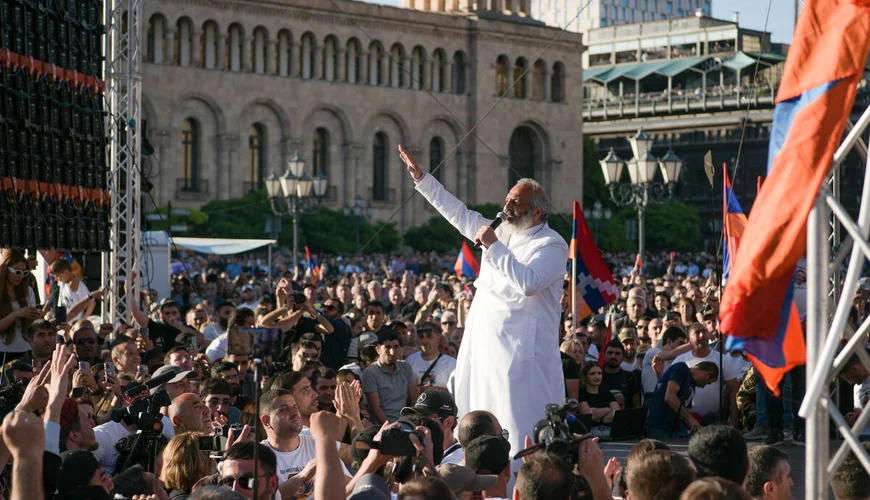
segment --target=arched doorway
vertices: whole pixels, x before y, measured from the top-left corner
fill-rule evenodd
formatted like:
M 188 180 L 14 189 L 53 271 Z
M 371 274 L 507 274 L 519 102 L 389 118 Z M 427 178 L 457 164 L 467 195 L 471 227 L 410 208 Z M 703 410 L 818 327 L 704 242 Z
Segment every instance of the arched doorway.
M 520 178 L 534 178 L 535 174 L 535 165 L 538 155 L 534 133 L 529 127 L 524 126 L 515 129 L 511 136 L 509 144 L 509 178 L 508 189 L 512 188 Z

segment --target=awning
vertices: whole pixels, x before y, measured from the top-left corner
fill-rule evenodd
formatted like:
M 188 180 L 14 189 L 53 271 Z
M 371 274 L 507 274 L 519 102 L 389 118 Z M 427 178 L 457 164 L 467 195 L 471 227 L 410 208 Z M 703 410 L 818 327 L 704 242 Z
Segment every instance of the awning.
M 256 239 L 229 239 L 207 238 L 194 238 L 178 237 L 172 239 L 173 244 L 198 253 L 222 255 L 229 255 L 247 252 L 249 251 L 276 243 L 276 240 Z
M 668 64 L 656 70 L 655 72 L 669 77 L 674 76 L 687 70 L 711 58 L 709 57 L 698 57 L 672 60 L 668 62 Z
M 731 69 L 737 70 L 741 70 L 747 67 L 756 65 L 756 59 L 742 52 L 737 52 L 734 56 L 724 61 L 723 61 L 722 65 Z
M 709 59 L 709 56 L 670 60 L 615 65 L 591 68 L 584 71 L 584 81 L 596 81 L 606 84 L 621 77 L 637 80 L 643 79 L 651 74 L 656 73 L 665 76 L 674 76 L 695 66 Z

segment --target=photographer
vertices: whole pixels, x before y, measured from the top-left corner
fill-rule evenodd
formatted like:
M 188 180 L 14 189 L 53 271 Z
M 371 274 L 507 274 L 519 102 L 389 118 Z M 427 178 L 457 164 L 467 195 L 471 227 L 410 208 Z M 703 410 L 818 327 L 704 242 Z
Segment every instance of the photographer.
M 193 487 L 200 479 L 216 472 L 215 461 L 209 458 L 209 452 L 201 450 L 199 446 L 200 433 L 185 432 L 174 436 L 163 451 L 163 465 L 160 477 L 170 492 L 169 498 L 173 500 L 186 498 L 193 491 Z
M 293 334 L 289 340 L 292 344 L 298 342 L 302 336 L 307 333 L 323 334 L 328 335 L 334 333 L 334 328 L 329 319 L 314 308 L 310 300 L 302 292 L 293 292 L 289 281 L 282 277 L 276 288 L 276 298 L 277 306 L 275 310 L 261 318 L 260 323 L 265 327 L 271 327 L 280 328 L 286 332 L 292 330 Z
M 159 307 L 160 321 L 152 320 L 146 312 L 142 311 L 138 300 L 131 300 L 131 314 L 139 326 L 147 329 L 149 338 L 153 341 L 155 346 L 167 351 L 175 346 L 177 336 L 181 333 L 197 335 L 197 331 L 184 324 L 181 320 L 180 308 L 177 303 L 169 300 L 161 302 Z M 135 282 L 138 278 L 138 274 L 134 273 L 127 279 L 131 280 L 131 289 L 135 289 Z
M 252 328 L 256 325 L 256 315 L 251 309 L 245 308 L 233 309 L 229 316 L 227 332 L 220 335 L 210 344 L 206 350 L 206 355 L 210 362 L 214 362 L 225 357 L 227 353 L 227 349 L 229 334 L 229 330 L 235 327 Z
M 437 390 L 429 390 L 420 395 L 414 406 L 403 408 L 402 413 L 403 418 L 415 414 L 428 417 L 439 423 L 443 434 L 442 446 L 443 456 L 438 465 L 450 463 L 459 465 L 464 459 L 464 452 L 461 446 L 454 436 L 454 431 L 458 424 L 457 417 L 458 411 L 452 396 L 448 392 Z
M 507 485 L 511 478 L 510 455 L 510 444 L 503 437 L 483 436 L 471 441 L 465 449 L 465 465 L 477 474 L 491 474 L 499 476 L 495 486 L 483 492 L 483 498 L 507 498 Z
M 241 411 L 232 406 L 232 396 L 233 392 L 232 387 L 228 382 L 219 378 L 209 378 L 200 383 L 199 394 L 202 399 L 211 412 L 211 420 L 214 422 L 222 422 L 222 425 L 229 424 L 237 424 L 241 415 Z

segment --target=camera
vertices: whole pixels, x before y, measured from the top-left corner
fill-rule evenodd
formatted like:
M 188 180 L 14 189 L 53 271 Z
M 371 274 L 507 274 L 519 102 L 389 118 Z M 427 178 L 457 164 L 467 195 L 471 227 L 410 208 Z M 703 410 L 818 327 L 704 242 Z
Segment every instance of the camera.
M 28 380 L 20 380 L 10 384 L 7 388 L 0 390 L 0 406 L 13 406 L 18 405 L 22 399 L 25 391 Z
M 421 444 L 425 441 L 422 433 L 416 429 L 413 424 L 405 420 L 397 420 L 397 426 L 387 428 L 382 432 L 380 442 L 372 441 L 367 442 L 357 441 L 356 446 L 361 449 L 378 449 L 381 454 L 399 457 L 409 457 L 416 456 L 417 451 L 410 439 L 410 435 L 416 435 Z
M 542 450 L 556 455 L 569 463 L 578 463 L 578 442 L 591 437 L 586 428 L 575 416 L 579 411 L 579 404 L 574 400 L 568 400 L 565 405 L 561 406 L 554 404 L 547 405 L 545 409 L 545 417 L 536 424 L 533 432 L 534 446 L 521 451 L 513 458 L 518 459 Z
M 305 303 L 307 299 L 307 298 L 304 293 L 300 292 L 294 292 L 293 295 L 293 299 L 296 306 L 301 305 Z
M 145 384 L 131 383 L 123 393 L 124 408 L 118 411 L 113 411 L 112 419 L 117 422 L 122 421 L 128 425 L 135 426 L 141 431 L 155 430 L 159 434 L 162 430 L 162 415 L 159 410 L 163 407 L 171 405 L 171 401 L 165 389 L 158 390 L 154 395 L 150 395 L 150 390 Z

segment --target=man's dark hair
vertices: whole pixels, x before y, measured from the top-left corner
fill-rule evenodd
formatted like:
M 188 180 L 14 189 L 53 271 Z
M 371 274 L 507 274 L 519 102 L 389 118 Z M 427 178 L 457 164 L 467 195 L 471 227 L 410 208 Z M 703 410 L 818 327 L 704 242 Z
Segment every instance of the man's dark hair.
M 714 380 L 718 380 L 719 374 L 719 367 L 714 362 L 708 361 L 704 361 L 697 364 L 694 368 L 701 370 L 713 375 Z
M 317 342 L 322 343 L 322 338 L 317 334 L 310 332 L 304 334 L 300 337 L 299 342 Z
M 752 497 L 762 497 L 764 484 L 769 481 L 776 482 L 781 462 L 788 461 L 788 455 L 775 447 L 766 445 L 760 445 L 750 450 L 748 454 L 749 458 L 749 471 L 745 483 L 746 490 Z
M 679 498 L 679 495 L 695 480 L 695 474 L 689 462 L 679 454 L 668 450 L 654 450 L 640 456 L 632 465 L 631 469 L 627 471 L 628 476 L 626 480 L 632 498 L 648 500 L 671 500 Z
M 435 462 L 440 464 L 443 457 L 443 445 L 444 433 L 442 428 L 434 419 L 418 414 L 411 414 L 401 417 L 416 426 L 423 426 L 429 429 L 432 442 L 433 452 L 433 459 Z
M 332 301 L 333 302 L 336 308 L 339 315 L 343 315 L 345 311 L 345 307 L 344 305 L 339 299 L 335 298 L 330 298 L 325 300 Z
M 603 320 L 596 318 L 591 320 L 588 324 L 588 328 L 593 329 L 604 329 L 606 328 L 606 324 Z
M 145 477 L 145 471 L 142 465 L 137 464 L 122 471 L 113 477 L 115 484 L 114 494 L 119 495 L 125 498 L 133 498 L 134 495 L 150 495 L 154 493 L 152 485 Z
M 216 394 L 231 396 L 233 395 L 232 386 L 227 382 L 220 378 L 210 378 L 201 382 L 199 386 L 199 395 L 204 401 L 209 395 Z
M 663 332 L 661 337 L 663 345 L 669 341 L 672 342 L 676 341 L 680 339 L 688 339 L 686 334 L 680 327 L 670 326 Z
M 478 410 L 467 413 L 460 422 L 459 429 L 459 438 L 460 444 L 464 447 L 474 439 L 483 436 L 498 436 L 494 421 L 495 417 L 489 412 L 484 410 Z
M 312 387 L 316 390 L 316 386 L 320 378 L 321 379 L 335 379 L 336 375 L 335 371 L 328 367 L 321 366 L 312 373 L 311 378 L 311 383 Z
M 62 272 L 66 271 L 71 270 L 71 263 L 65 259 L 59 258 L 52 263 L 50 267 L 52 274 L 56 275 Z
M 848 453 L 843 460 L 838 470 L 831 475 L 830 481 L 832 489 L 837 500 L 862 500 L 870 498 L 870 476 L 859 461 L 855 452 L 850 449 Z M 866 451 L 870 452 L 870 442 L 863 442 L 862 445 Z
M 346 368 L 342 368 L 336 372 L 336 378 L 343 377 L 347 375 L 349 375 L 353 376 L 356 380 L 360 380 L 360 376 L 353 371 L 353 370 Z
M 750 496 L 738 483 L 719 477 L 714 477 L 710 476 L 696 481 L 686 488 L 680 498 L 680 500 L 751 500 Z
M 418 477 L 402 485 L 398 498 L 400 500 L 414 499 L 431 500 L 441 500 L 453 498 L 453 494 L 447 484 L 439 478 L 433 477 Z
M 32 340 L 35 336 L 37 332 L 44 330 L 50 330 L 56 334 L 56 329 L 54 325 L 50 322 L 44 319 L 40 318 L 41 319 L 34 320 L 26 330 L 24 333 L 24 337 L 28 340 Z
M 183 351 L 191 355 L 186 346 L 175 346 L 166 351 L 164 358 L 164 365 L 170 365 L 171 354 L 178 352 Z
M 275 388 L 267 391 L 261 395 L 259 402 L 260 414 L 265 415 L 269 414 L 273 408 L 273 404 L 274 400 L 281 396 L 292 395 L 289 389 Z
M 738 484 L 743 484 L 749 468 L 746 442 L 739 431 L 730 426 L 724 425 L 712 425 L 701 429 L 692 436 L 689 442 L 687 455 L 695 467 L 699 478 L 712 477 L 719 477 L 733 481 Z
M 180 313 L 181 309 L 180 305 L 176 302 L 171 300 L 169 300 L 162 302 L 159 306 L 159 310 L 162 316 L 163 312 L 164 314 L 165 309 L 174 307 L 179 310 Z
M 381 310 L 381 312 L 385 310 L 384 306 L 381 302 L 377 300 L 373 300 L 366 303 L 363 309 L 363 314 L 368 315 L 372 308 L 376 308 Z
M 231 301 L 222 301 L 216 308 L 216 311 L 220 311 L 222 309 L 226 307 L 231 307 L 235 309 L 235 304 Z
M 225 371 L 234 370 L 239 371 L 235 364 L 227 361 L 222 361 L 213 365 L 211 369 L 211 378 L 220 378 L 220 374 Z
M 370 364 L 378 360 L 377 347 L 375 344 L 369 344 L 359 348 L 358 356 L 360 360 Z
M 568 464 L 554 454 L 548 453 L 535 453 L 522 466 L 517 476 L 516 485 L 520 500 L 534 500 L 538 499 L 559 500 L 572 500 L 573 482 L 572 472 Z
M 623 480 L 626 480 L 626 476 L 631 466 L 642 456 L 653 451 L 661 450 L 664 451 L 669 451 L 670 449 L 668 445 L 658 440 L 654 439 L 644 438 L 637 442 L 630 450 L 626 458 L 625 465 L 625 469 L 623 473 Z
M 623 357 L 625 353 L 625 349 L 622 343 L 617 339 L 612 339 L 605 347 L 605 354 L 608 348 L 609 349 L 616 349 L 620 351 L 623 355 Z
M 387 342 L 395 341 L 399 341 L 398 335 L 394 332 L 390 331 L 385 331 L 378 335 L 377 344 L 379 347 Z
M 187 497 L 190 500 L 246 500 L 244 496 L 239 493 L 219 485 L 219 476 L 215 483 L 202 486 Z
M 226 450 L 223 457 L 224 462 L 232 460 L 241 461 L 252 460 L 253 462 L 255 449 L 258 457 L 258 466 L 270 475 L 276 474 L 277 466 L 277 459 L 275 454 L 271 449 L 264 445 L 260 444 L 256 444 L 251 441 L 236 442 Z
M 272 389 L 283 389 L 291 392 L 293 387 L 302 380 L 306 378 L 304 373 L 300 371 L 288 371 L 280 374 L 273 378 Z
M 237 308 L 232 311 L 228 319 L 228 327 L 234 327 L 243 326 L 245 321 L 249 318 L 255 317 L 255 312 L 248 308 Z

